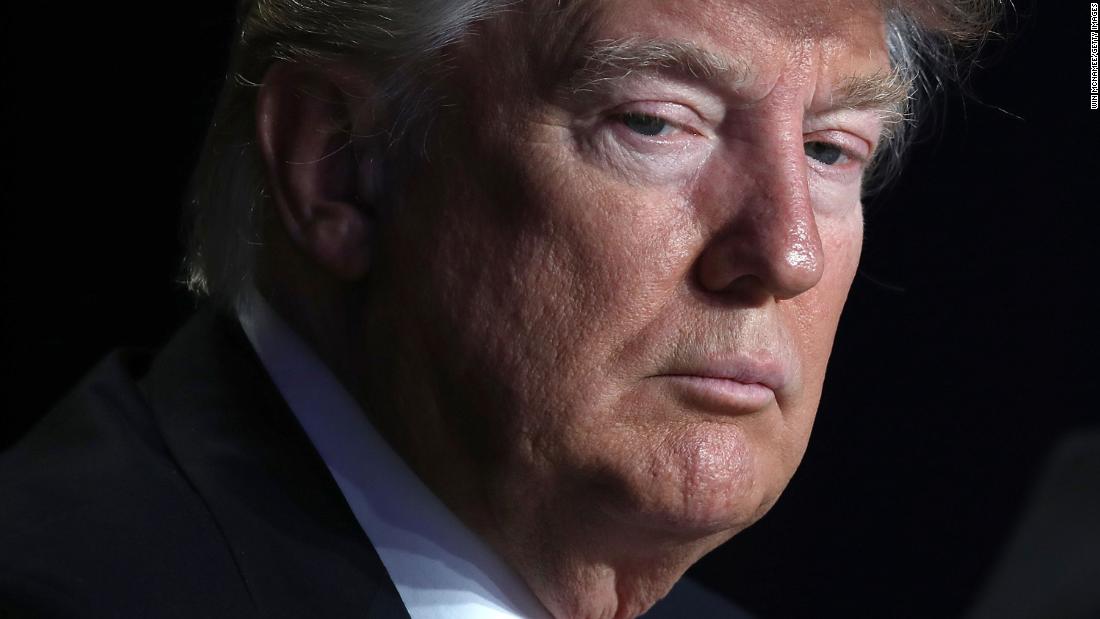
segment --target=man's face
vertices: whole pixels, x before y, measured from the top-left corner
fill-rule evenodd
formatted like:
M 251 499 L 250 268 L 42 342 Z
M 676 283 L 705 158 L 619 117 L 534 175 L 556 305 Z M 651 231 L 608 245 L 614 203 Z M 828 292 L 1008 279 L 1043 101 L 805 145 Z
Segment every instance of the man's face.
M 372 344 L 392 372 L 373 387 L 376 406 L 397 409 L 401 448 L 419 472 L 452 503 L 481 502 L 467 514 L 504 538 L 512 536 L 507 523 L 520 519 L 596 537 L 611 522 L 630 530 L 719 542 L 759 518 L 775 501 L 802 457 L 816 410 L 837 321 L 857 266 L 862 236 L 860 177 L 880 134 L 880 114 L 865 107 L 876 80 L 889 73 L 881 15 L 861 4 L 791 0 L 615 0 L 544 27 L 523 12 L 490 23 L 456 58 L 457 107 L 436 120 L 435 133 L 444 144 L 406 186 L 375 263 L 373 324 L 386 331 Z

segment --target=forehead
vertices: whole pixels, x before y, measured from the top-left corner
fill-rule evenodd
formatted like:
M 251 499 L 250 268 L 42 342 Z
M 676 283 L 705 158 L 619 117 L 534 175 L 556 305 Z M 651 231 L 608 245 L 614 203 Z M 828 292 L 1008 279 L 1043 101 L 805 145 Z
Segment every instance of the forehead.
M 869 19 L 881 21 L 882 13 L 877 2 L 868 0 L 577 0 L 591 7 L 594 14 L 614 18 L 604 25 L 612 30 L 617 26 L 629 29 L 642 25 L 662 24 L 672 29 L 679 27 L 688 28 L 700 36 L 716 41 L 742 39 L 748 36 L 768 33 L 787 40 L 817 39 L 849 39 Z
M 633 40 L 685 42 L 735 69 L 747 96 L 764 96 L 781 76 L 799 73 L 813 81 L 817 88 L 841 87 L 847 79 L 889 72 L 890 64 L 886 45 L 884 16 L 875 0 L 573 0 L 545 0 L 541 10 L 512 13 L 513 19 L 527 19 L 524 25 L 513 22 L 528 40 L 514 42 L 529 49 L 548 77 L 553 68 L 570 70 L 593 43 Z

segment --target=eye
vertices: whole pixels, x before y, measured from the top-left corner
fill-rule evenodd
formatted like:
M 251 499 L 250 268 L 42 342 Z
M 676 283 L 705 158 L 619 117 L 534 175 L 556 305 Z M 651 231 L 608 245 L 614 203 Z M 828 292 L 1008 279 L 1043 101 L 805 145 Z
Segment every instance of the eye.
M 651 137 L 658 137 L 666 135 L 673 130 L 673 126 L 667 121 L 660 117 L 648 114 L 633 112 L 628 112 L 619 116 L 619 121 L 630 130 L 640 135 Z
M 820 162 L 826 165 L 836 165 L 845 161 L 848 157 L 842 148 L 834 144 L 828 142 L 816 141 L 805 142 L 804 148 L 807 156 Z

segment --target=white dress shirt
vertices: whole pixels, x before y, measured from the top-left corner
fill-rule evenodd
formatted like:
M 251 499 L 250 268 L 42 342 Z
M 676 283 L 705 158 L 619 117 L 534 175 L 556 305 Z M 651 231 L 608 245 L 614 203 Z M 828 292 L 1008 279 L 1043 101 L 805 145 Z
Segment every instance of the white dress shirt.
M 291 329 L 255 291 L 239 313 L 240 323 L 266 370 L 329 469 L 351 509 L 379 555 L 412 619 L 549 619 L 549 615 L 524 582 L 485 543 L 470 531 L 419 479 L 370 424 L 362 409 L 300 336 Z

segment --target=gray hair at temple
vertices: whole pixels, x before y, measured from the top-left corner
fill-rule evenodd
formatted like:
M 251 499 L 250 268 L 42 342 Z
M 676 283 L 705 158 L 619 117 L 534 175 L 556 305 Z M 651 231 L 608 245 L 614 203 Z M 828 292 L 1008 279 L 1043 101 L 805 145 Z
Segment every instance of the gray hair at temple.
M 521 3 L 517 0 L 242 0 L 239 18 L 240 28 L 227 78 L 194 175 L 184 220 L 188 237 L 184 281 L 193 292 L 227 307 L 236 307 L 252 284 L 257 253 L 262 245 L 261 226 L 266 199 L 264 170 L 254 141 L 256 92 L 268 67 L 277 60 L 315 64 L 348 58 L 368 70 L 379 86 L 378 106 L 395 111 L 388 133 L 392 149 L 404 148 L 403 156 L 416 156 L 418 149 L 409 147 L 409 142 L 423 143 L 426 122 L 445 100 L 437 85 L 445 75 L 444 48 L 461 41 L 474 25 Z M 886 17 L 888 50 L 896 73 L 910 91 L 901 121 L 891 128 L 867 182 L 879 185 L 896 171 L 920 104 L 959 76 L 961 63 L 957 50 L 977 47 L 988 36 L 1002 11 L 1001 0 L 879 0 Z

